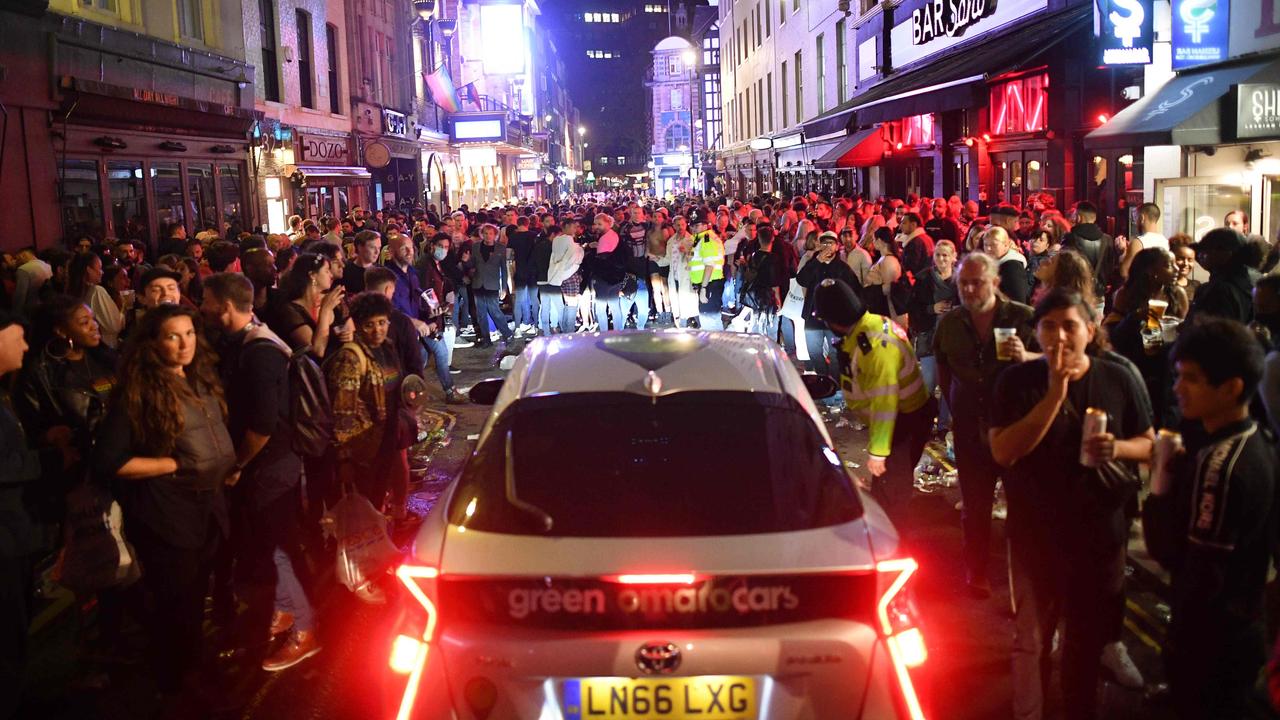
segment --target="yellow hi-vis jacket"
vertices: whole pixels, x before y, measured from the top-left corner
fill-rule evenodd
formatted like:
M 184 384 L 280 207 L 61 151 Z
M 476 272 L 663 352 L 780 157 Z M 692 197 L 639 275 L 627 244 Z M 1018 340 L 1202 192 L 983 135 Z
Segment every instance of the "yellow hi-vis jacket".
M 915 412 L 923 407 L 928 399 L 919 364 L 905 330 L 888 318 L 867 312 L 842 341 L 841 385 L 849 408 L 867 419 L 870 430 L 868 454 L 885 459 L 890 453 L 897 414 Z
M 690 281 L 695 286 L 703 284 L 704 276 L 707 269 L 711 271 L 710 281 L 723 279 L 723 269 L 725 261 L 723 243 L 713 231 L 708 230 L 697 235 L 696 244 L 689 260 Z

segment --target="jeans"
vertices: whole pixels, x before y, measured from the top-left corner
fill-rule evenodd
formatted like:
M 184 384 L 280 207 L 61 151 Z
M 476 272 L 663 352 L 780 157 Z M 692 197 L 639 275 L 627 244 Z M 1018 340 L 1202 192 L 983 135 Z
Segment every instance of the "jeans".
M 534 325 L 538 322 L 539 310 L 538 285 L 519 285 L 516 287 L 513 308 L 514 319 L 517 326 Z
M 291 613 L 294 618 L 294 629 L 301 632 L 313 631 L 315 625 L 314 612 L 305 591 L 294 570 L 293 562 L 288 554 L 278 546 L 272 553 L 277 575 L 275 595 L 275 610 Z
M 564 324 L 564 311 L 565 307 L 562 292 L 559 287 L 548 284 L 538 285 L 539 303 L 539 309 L 537 323 L 540 332 L 545 336 L 551 334 L 552 325 L 558 326 L 561 332 L 572 332 L 572 325 L 566 330 Z
M 922 377 L 926 390 L 930 395 L 934 394 L 938 384 L 937 361 L 934 355 L 926 355 L 918 358 L 920 362 Z M 939 399 L 939 409 L 937 427 L 941 433 L 951 428 L 951 415 L 946 396 Z
M 621 299 L 622 313 L 622 324 L 625 325 L 625 320 L 633 305 L 636 311 L 636 329 L 644 329 L 650 312 L 649 291 L 646 278 L 640 277 L 637 281 L 637 289 L 635 294 L 629 297 L 624 295 Z
M 469 286 L 464 285 L 460 285 L 455 288 L 455 301 L 452 311 L 452 323 L 455 328 L 462 328 L 473 323 L 469 307 L 470 290 Z
M 623 305 L 622 298 L 610 292 L 606 295 L 597 293 L 594 303 L 596 321 L 601 331 L 607 330 L 610 315 L 613 319 L 613 330 L 622 330 L 625 325 L 625 315 L 622 309 Z
M 776 341 L 778 328 L 779 316 L 775 310 L 762 310 L 756 312 L 754 316 L 751 331 L 752 332 L 763 335 L 772 341 Z
M 1015 633 L 1012 652 L 1013 716 L 1016 720 L 1040 720 L 1052 666 L 1051 656 L 1054 632 L 1062 619 L 1062 653 L 1060 673 L 1065 718 L 1091 720 L 1097 717 L 1097 693 L 1102 649 L 1109 641 L 1107 609 L 1115 606 L 1124 586 L 1124 544 L 1109 547 L 1083 537 L 1033 537 L 1034 532 L 1009 535 L 1009 567 L 1015 618 Z
M 780 315 L 778 323 L 780 327 L 782 338 L 782 343 L 788 355 L 794 357 L 796 356 L 796 322 L 794 318 Z
M 725 273 L 725 283 L 722 295 L 722 305 L 728 307 L 736 307 L 740 304 L 738 296 L 740 284 L 740 279 L 738 269 L 732 266 L 732 258 L 726 258 L 727 266 Z
M 434 359 L 437 375 L 443 390 L 447 393 L 453 389 L 454 384 L 449 369 L 449 348 L 444 338 L 422 337 L 421 344 L 429 358 Z
M 502 311 L 499 302 L 498 292 L 490 290 L 475 290 L 475 297 L 477 312 L 477 323 L 481 332 L 476 339 L 482 342 L 488 341 L 490 337 L 487 328 L 490 320 L 501 335 L 504 342 L 510 342 L 513 338 L 513 333 L 509 326 L 505 315 Z

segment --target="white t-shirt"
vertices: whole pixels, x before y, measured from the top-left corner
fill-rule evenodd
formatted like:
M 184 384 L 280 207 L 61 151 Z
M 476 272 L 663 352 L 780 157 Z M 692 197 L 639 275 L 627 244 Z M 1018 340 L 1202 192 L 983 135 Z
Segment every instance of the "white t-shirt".
M 1168 239 L 1160 233 L 1154 232 L 1146 232 L 1136 238 L 1141 242 L 1143 251 L 1154 247 L 1159 247 L 1166 251 L 1170 250 Z

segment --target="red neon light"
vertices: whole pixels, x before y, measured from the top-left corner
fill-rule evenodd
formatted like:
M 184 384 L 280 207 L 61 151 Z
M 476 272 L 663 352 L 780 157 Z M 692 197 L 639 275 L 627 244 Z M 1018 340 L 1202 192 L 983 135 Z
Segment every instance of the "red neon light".
M 877 610 L 882 630 L 907 711 L 911 720 L 925 720 L 925 716 L 909 672 L 910 668 L 922 665 L 927 656 L 922 638 L 916 628 L 907 628 L 896 635 L 889 614 L 889 609 L 894 599 L 902 590 L 911 576 L 918 570 L 918 563 L 909 557 L 878 562 L 876 567 L 878 572 L 887 574 L 898 573 L 880 600 Z
M 435 579 L 440 575 L 437 568 L 421 566 L 402 565 L 396 570 L 396 575 L 423 607 L 427 614 L 427 622 L 418 648 L 402 641 L 398 637 L 393 649 L 391 664 L 398 672 L 402 672 L 401 668 L 410 668 L 408 681 L 396 718 L 398 720 L 407 720 L 411 717 L 430 648 L 430 641 L 434 634 L 437 617 L 437 612 L 434 604 L 418 583 L 417 579 Z M 417 649 L 416 658 L 404 658 L 407 651 Z
M 1037 99 L 1037 104 L 1033 115 L 1026 128 L 1027 132 L 1032 132 L 1040 130 L 1042 126 L 1042 115 L 1045 99 L 1044 94 L 1040 93 Z

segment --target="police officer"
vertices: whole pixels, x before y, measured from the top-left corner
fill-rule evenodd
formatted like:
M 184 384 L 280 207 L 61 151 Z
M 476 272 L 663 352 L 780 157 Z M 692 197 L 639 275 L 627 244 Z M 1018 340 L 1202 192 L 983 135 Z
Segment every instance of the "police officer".
M 904 329 L 886 317 L 868 312 L 852 288 L 841 280 L 825 279 L 816 288 L 813 314 L 841 338 L 839 349 L 841 386 L 850 409 L 869 418 L 868 467 L 873 477 L 872 492 L 901 530 L 913 486 L 914 470 L 928 440 L 936 412 L 936 400 L 926 392 L 918 362 Z
M 695 236 L 695 242 L 689 262 L 691 284 L 698 291 L 699 305 L 699 321 L 701 329 L 720 329 L 724 275 L 725 256 L 723 243 L 715 231 L 709 228 L 707 213 L 703 209 L 691 214 L 690 224 Z

